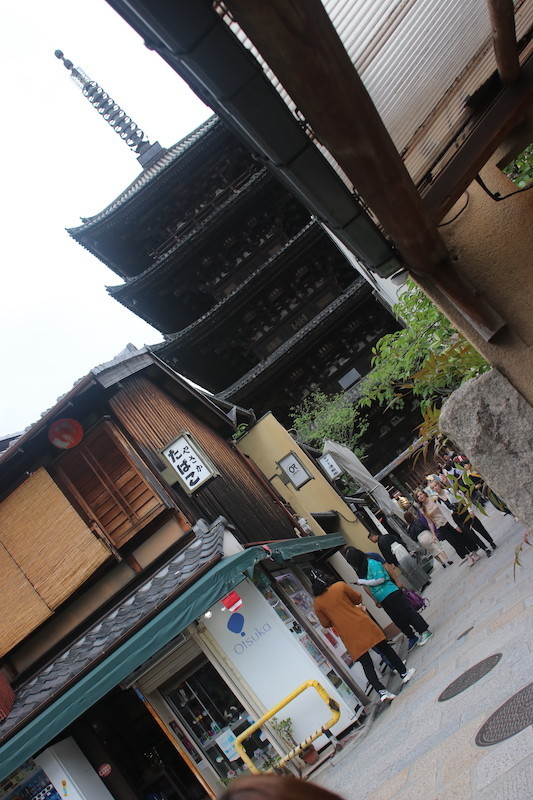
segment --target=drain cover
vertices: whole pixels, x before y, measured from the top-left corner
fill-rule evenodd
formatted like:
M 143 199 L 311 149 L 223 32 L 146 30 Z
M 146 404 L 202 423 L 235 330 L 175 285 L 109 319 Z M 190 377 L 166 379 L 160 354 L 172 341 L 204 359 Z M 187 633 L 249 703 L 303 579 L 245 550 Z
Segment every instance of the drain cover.
M 459 640 L 469 634 L 469 632 L 473 630 L 473 627 L 470 627 L 463 632 L 457 637 L 457 640 Z
M 487 658 L 475 665 L 469 669 L 450 684 L 439 696 L 438 701 L 441 702 L 452 698 L 471 686 L 483 677 L 494 668 L 501 658 L 503 654 L 499 653 Z
M 533 724 L 533 682 L 515 694 L 494 712 L 489 719 L 485 722 L 476 735 L 475 743 L 479 746 L 489 746 L 500 742 L 518 733 Z

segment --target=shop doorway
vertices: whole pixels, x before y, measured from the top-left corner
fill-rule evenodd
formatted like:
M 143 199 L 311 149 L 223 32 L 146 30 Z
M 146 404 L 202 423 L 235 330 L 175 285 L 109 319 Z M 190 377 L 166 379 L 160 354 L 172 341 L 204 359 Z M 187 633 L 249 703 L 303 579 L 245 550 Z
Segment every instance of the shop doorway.
M 104 754 L 114 769 L 105 784 L 117 800 L 130 800 L 133 796 L 137 800 L 207 800 L 208 796 L 203 788 L 163 731 L 143 705 L 133 689 L 124 690 L 116 689 L 92 707 L 76 724 L 72 731 L 89 760 L 96 769 Z M 117 771 L 120 775 L 120 781 L 111 781 Z
M 254 721 L 233 692 L 210 662 L 204 656 L 191 663 L 188 669 L 179 674 L 161 690 L 177 716 L 182 731 L 180 740 L 194 758 L 195 749 L 201 751 L 217 774 L 221 784 L 225 784 L 243 772 L 247 772 L 247 768 L 234 747 L 235 738 Z M 243 745 L 247 754 L 259 769 L 268 769 L 278 755 L 264 733 L 260 730 L 244 741 Z

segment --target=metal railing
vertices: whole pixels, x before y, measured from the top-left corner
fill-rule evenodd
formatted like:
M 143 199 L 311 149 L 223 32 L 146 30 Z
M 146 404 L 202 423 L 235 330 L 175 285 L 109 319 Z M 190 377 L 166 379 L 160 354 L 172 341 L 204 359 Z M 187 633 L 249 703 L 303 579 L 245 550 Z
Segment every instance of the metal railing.
M 308 680 L 302 684 L 240 734 L 235 740 L 234 745 L 239 755 L 253 774 L 260 774 L 261 770 L 257 768 L 245 751 L 242 742 L 251 735 L 299 695 L 309 688 L 314 688 L 332 712 L 331 718 L 299 744 L 289 751 L 275 766 L 276 770 L 280 769 L 289 761 L 302 753 L 319 737 L 332 727 L 340 719 L 340 709 L 338 704 L 326 691 L 317 680 Z M 270 772 L 274 770 L 266 770 Z

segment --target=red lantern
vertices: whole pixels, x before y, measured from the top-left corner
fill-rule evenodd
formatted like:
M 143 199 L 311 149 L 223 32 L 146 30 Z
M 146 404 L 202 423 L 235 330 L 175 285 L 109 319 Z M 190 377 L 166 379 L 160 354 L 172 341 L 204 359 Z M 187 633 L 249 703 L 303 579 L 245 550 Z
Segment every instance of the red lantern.
M 59 449 L 70 449 L 75 447 L 82 441 L 84 433 L 82 425 L 77 420 L 68 418 L 64 418 L 54 421 L 50 426 L 48 436 L 50 442 Z
M 231 612 L 235 611 L 243 605 L 243 602 L 240 596 L 233 590 L 226 596 L 221 601 L 226 608 Z

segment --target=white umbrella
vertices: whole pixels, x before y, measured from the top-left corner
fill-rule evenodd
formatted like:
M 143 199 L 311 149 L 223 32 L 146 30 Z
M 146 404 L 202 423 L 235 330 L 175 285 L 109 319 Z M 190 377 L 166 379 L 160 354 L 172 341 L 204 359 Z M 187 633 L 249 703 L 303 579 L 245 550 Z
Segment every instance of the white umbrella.
M 391 498 L 386 489 L 369 471 L 355 454 L 346 446 L 332 440 L 325 440 L 323 447 L 323 454 L 330 453 L 340 467 L 353 477 L 356 482 L 370 493 L 386 516 L 389 523 L 398 533 L 411 552 L 420 550 L 419 546 L 406 535 L 403 529 L 394 518 L 394 515 L 404 521 L 404 513 L 396 501 Z

